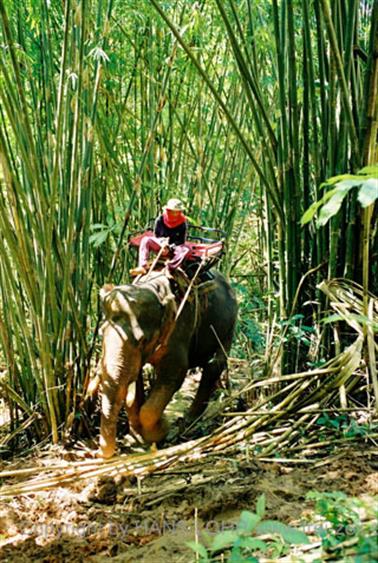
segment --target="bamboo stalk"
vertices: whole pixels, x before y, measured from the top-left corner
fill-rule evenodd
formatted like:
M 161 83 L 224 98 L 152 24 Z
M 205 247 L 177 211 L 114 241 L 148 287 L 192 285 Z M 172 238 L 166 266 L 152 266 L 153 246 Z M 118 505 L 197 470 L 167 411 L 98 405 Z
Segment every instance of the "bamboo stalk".
M 349 100 L 349 94 L 341 57 L 335 31 L 330 12 L 328 0 L 321 0 L 321 5 L 332 49 L 335 59 L 339 79 L 341 84 L 341 88 L 343 99 L 343 104 L 346 114 L 348 120 L 348 124 L 350 128 L 352 145 L 357 151 L 358 143 L 358 139 L 354 121 Z M 358 154 L 353 154 L 353 161 L 356 163 L 360 162 Z

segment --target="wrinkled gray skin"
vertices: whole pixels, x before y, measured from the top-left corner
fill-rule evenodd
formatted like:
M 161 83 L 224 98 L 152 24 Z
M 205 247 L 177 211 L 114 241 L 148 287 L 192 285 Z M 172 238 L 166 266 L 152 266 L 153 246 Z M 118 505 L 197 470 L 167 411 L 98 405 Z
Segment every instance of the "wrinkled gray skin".
M 100 439 L 101 455 L 106 458 L 111 457 L 115 450 L 116 431 L 119 412 L 126 399 L 126 408 L 130 424 L 148 442 L 158 442 L 166 436 L 168 428 L 163 412 L 175 392 L 181 387 L 188 369 L 196 367 L 202 368 L 202 377 L 195 397 L 188 414 L 189 419 L 195 418 L 201 414 L 207 405 L 210 395 L 226 365 L 227 360 L 224 353 L 230 349 L 237 312 L 236 300 L 230 285 L 220 273 L 214 271 L 214 283 L 208 291 L 198 295 L 197 307 L 194 300 L 187 301 L 176 322 L 177 307 L 166 276 L 159 271 L 141 278 L 136 285 L 106 286 L 100 291 L 106 320 L 102 328 L 103 344 L 101 385 L 102 391 L 102 409 Z M 145 363 L 151 363 L 155 366 L 156 379 L 147 399 L 144 398 L 142 368 Z

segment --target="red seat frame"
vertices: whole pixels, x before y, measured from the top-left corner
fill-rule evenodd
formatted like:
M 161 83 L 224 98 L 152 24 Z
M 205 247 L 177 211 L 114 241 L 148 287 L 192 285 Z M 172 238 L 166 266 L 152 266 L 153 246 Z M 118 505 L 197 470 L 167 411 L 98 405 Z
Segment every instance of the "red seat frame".
M 224 244 L 223 240 L 216 241 L 209 243 L 188 240 L 184 243 L 190 250 L 190 251 L 185 258 L 186 261 L 197 261 L 205 258 L 220 258 L 223 252 Z M 135 235 L 129 238 L 129 244 L 134 247 L 139 247 L 143 238 L 150 236 L 154 236 L 153 230 L 149 230 Z

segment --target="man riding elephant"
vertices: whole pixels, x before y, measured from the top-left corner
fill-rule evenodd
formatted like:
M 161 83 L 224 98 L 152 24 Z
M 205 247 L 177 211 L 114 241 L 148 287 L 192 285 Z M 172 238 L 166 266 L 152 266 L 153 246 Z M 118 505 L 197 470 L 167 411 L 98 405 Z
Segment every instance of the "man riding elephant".
M 187 220 L 184 214 L 184 208 L 182 202 L 176 198 L 171 198 L 163 208 L 163 214 L 156 219 L 154 227 L 154 235 L 144 237 L 141 242 L 139 250 L 138 263 L 138 267 L 130 270 L 132 276 L 142 275 L 147 273 L 149 255 L 151 250 L 157 252 L 166 246 L 167 254 L 171 254 L 170 258 L 167 262 L 168 271 L 172 271 L 181 265 L 190 249 L 185 245 L 188 227 Z

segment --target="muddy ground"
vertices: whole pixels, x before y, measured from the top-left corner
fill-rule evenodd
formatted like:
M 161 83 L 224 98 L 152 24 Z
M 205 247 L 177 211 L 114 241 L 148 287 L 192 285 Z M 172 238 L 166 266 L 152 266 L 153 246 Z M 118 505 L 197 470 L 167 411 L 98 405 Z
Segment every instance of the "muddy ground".
M 171 475 L 152 475 L 138 484 L 135 479 L 105 479 L 78 483 L 72 486 L 0 501 L 0 560 L 8 562 L 76 562 L 87 561 L 100 562 L 108 560 L 127 562 L 166 563 L 195 561 L 193 554 L 184 543 L 195 538 L 195 528 L 213 533 L 233 527 L 242 509 L 253 510 L 258 496 L 265 492 L 267 505 L 267 517 L 295 525 L 300 525 L 311 521 L 313 504 L 305 499 L 307 491 L 342 491 L 352 496 L 373 500 L 378 493 L 378 463 L 358 450 L 345 451 L 343 457 L 329 464 L 317 468 L 248 461 L 240 457 L 228 459 L 217 456 L 212 460 L 211 469 L 206 465 L 202 475 L 192 475 L 186 469 L 180 483 L 180 475 L 173 471 Z M 174 479 L 175 487 L 170 492 L 169 481 Z
M 185 541 L 194 540 L 195 528 L 208 530 L 211 534 L 233 527 L 242 509 L 253 510 L 256 499 L 263 492 L 266 496 L 268 517 L 296 525 L 311 521 L 312 504 L 304 499 L 309 490 L 326 491 L 343 491 L 349 495 L 365 498 L 378 494 L 378 467 L 373 460 L 361 455 L 360 450 L 347 450 L 340 459 L 315 470 L 311 467 L 290 467 L 280 464 L 267 464 L 239 459 L 223 459 L 219 456 L 213 460 L 213 475 L 207 468 L 202 476 L 191 479 L 190 473 L 185 473 L 183 485 L 170 492 L 167 483 L 167 476 L 154 475 L 143 480 L 139 487 L 135 480 L 120 481 L 106 480 L 88 483 L 80 482 L 73 486 L 14 498 L 0 502 L 0 560 L 14 562 L 43 561 L 47 562 L 86 561 L 100 562 L 111 559 L 115 561 L 157 563 L 194 561 L 193 553 L 186 547 Z M 163 487 L 159 491 L 159 481 L 164 479 Z
M 158 563 L 189 563 L 195 561 L 194 553 L 186 545 L 186 541 L 193 541 L 197 532 L 200 538 L 203 531 L 213 534 L 234 527 L 243 509 L 254 511 L 257 498 L 264 492 L 266 499 L 266 517 L 296 526 L 314 523 L 313 503 L 305 498 L 309 491 L 341 491 L 372 503 L 378 495 L 378 462 L 376 444 L 362 442 L 322 460 L 309 460 L 309 464 L 290 462 L 258 462 L 248 451 L 238 450 L 232 455 L 212 454 L 199 463 L 180 465 L 161 472 L 156 472 L 138 482 L 136 478 L 93 479 L 46 491 L 0 500 L 0 561 L 16 563 L 35 561 L 48 563 L 73 562 L 103 562 L 108 561 Z M 18 469 L 31 466 L 49 467 L 61 463 L 63 459 L 80 459 L 80 455 L 85 456 L 85 448 L 68 451 L 61 448 L 53 449 L 49 446 L 36 451 L 25 460 L 19 455 L 12 459 L 0 461 L 0 471 Z M 26 481 L 27 476 L 4 479 L 0 486 Z M 177 400 L 181 411 L 180 399 L 189 397 L 191 391 L 185 388 Z

